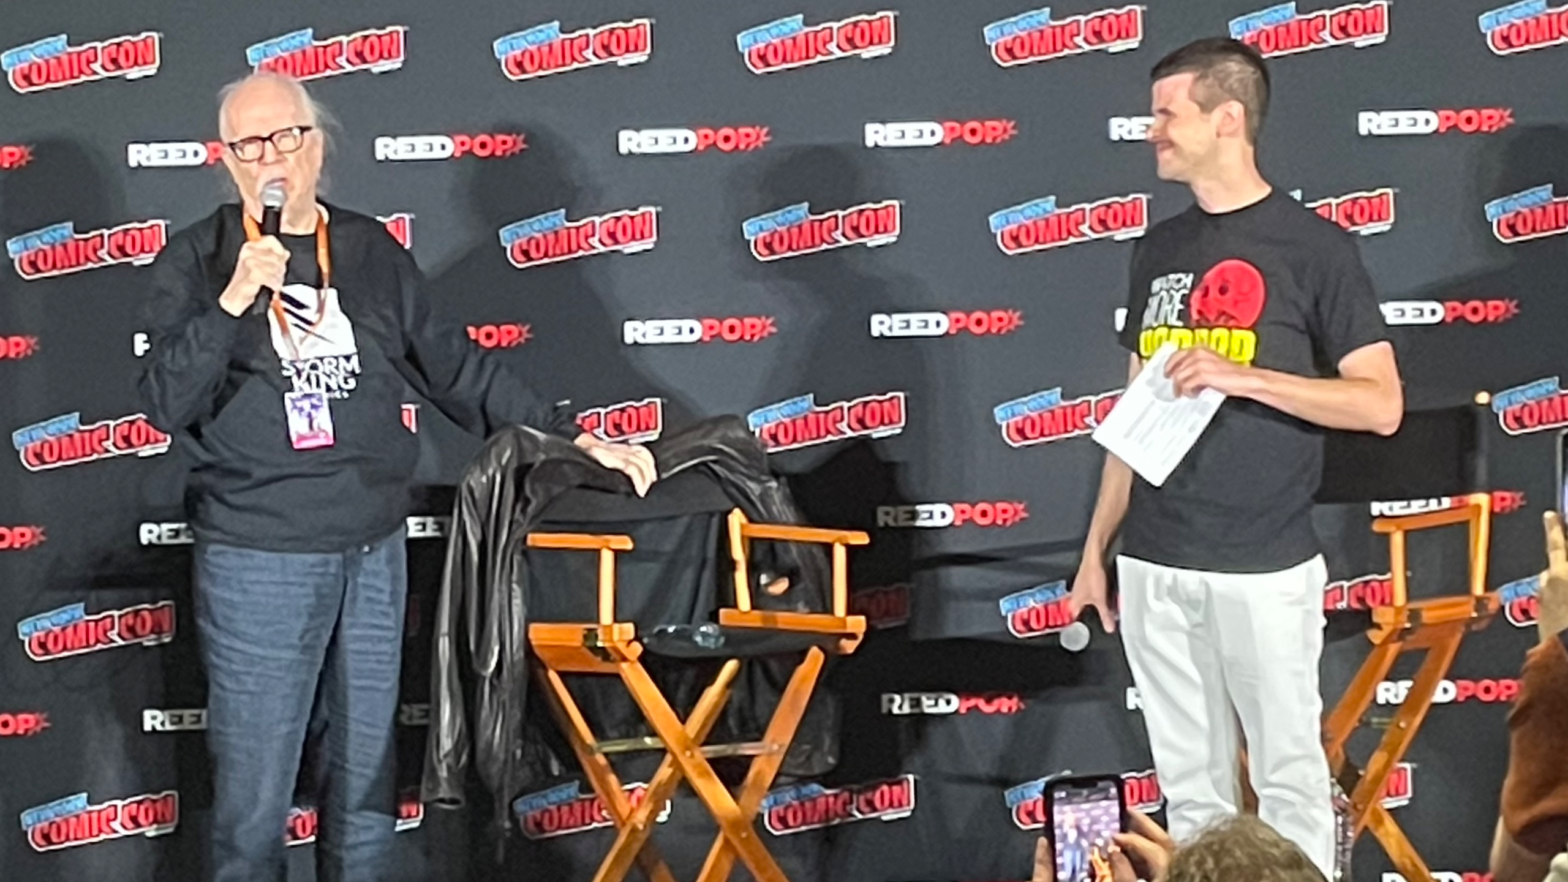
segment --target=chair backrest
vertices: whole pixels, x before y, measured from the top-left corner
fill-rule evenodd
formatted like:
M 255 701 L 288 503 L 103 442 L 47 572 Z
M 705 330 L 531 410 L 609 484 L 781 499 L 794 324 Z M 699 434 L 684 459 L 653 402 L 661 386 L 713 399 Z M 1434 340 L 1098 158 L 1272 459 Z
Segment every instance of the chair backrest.
M 1482 418 L 1485 410 L 1473 403 L 1450 407 L 1406 412 L 1399 431 L 1387 438 L 1369 433 L 1330 431 L 1325 434 L 1323 479 L 1315 500 L 1320 503 L 1353 503 L 1460 495 L 1486 489 Z

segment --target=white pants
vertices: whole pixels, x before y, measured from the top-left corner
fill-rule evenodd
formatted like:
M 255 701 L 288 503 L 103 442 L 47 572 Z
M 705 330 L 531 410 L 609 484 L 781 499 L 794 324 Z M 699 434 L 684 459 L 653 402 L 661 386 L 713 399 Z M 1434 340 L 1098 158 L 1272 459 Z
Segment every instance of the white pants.
M 1140 695 L 1157 774 L 1167 799 L 1170 833 L 1181 843 L 1210 824 L 1237 813 L 1240 800 L 1237 718 L 1246 739 L 1250 776 L 1261 819 L 1301 847 L 1328 879 L 1333 877 L 1336 836 L 1329 771 L 1321 740 L 1322 701 L 1318 689 L 1318 665 L 1323 645 L 1325 566 L 1320 556 L 1285 571 L 1259 574 L 1224 574 L 1166 567 L 1123 556 L 1117 559 L 1124 648 Z

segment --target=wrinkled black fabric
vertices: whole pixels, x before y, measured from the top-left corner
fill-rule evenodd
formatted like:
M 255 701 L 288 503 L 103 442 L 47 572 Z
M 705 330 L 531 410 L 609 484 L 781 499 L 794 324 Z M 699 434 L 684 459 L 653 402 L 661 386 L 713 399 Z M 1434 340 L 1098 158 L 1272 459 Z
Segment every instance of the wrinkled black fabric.
M 531 597 L 525 536 L 554 514 L 547 511 L 553 501 L 563 500 L 564 516 L 583 511 L 562 498 L 583 487 L 628 496 L 624 511 L 643 518 L 626 476 L 602 468 L 583 451 L 561 438 L 521 426 L 502 430 L 491 437 L 462 477 L 454 507 L 452 529 L 435 619 L 429 732 L 422 786 L 423 801 L 450 806 L 463 804 L 469 764 L 493 799 L 496 824 L 508 829 L 508 802 L 529 787 L 559 773 L 560 761 L 541 732 L 552 727 L 549 720 L 529 719 L 527 629 Z M 729 502 L 757 522 L 800 523 L 799 513 L 786 487 L 770 473 L 765 452 L 738 417 L 712 418 L 649 445 L 664 482 L 688 472 L 716 484 Z M 792 543 L 757 543 L 753 555 L 754 576 L 764 583 L 776 574 L 789 577 L 791 589 L 778 597 L 754 590 L 756 608 L 827 611 L 831 576 L 822 548 Z M 724 728 L 738 738 L 759 738 L 797 661 L 781 656 L 748 662 L 726 712 Z M 804 778 L 829 772 L 837 760 L 836 709 L 825 692 L 816 693 L 780 774 Z M 614 678 L 585 678 L 602 681 L 594 708 L 613 705 L 605 689 L 623 689 Z M 728 579 L 719 579 L 722 601 L 732 603 L 733 589 Z M 719 570 L 728 570 L 728 554 Z

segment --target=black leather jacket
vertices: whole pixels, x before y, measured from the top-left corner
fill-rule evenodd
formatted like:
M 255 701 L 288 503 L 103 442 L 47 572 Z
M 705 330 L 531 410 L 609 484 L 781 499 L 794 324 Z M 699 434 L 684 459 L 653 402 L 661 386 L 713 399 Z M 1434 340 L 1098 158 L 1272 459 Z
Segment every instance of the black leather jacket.
M 622 474 L 605 469 L 569 441 L 524 427 L 512 427 L 493 434 L 464 475 L 455 501 L 452 531 L 435 618 L 429 730 L 422 786 L 422 800 L 449 807 L 463 804 L 467 766 L 474 761 L 480 782 L 493 797 L 497 823 L 508 829 L 507 802 L 548 774 L 539 744 L 524 744 L 531 737 L 524 718 L 528 688 L 527 624 L 530 598 L 524 540 L 548 504 L 573 488 L 588 487 L 631 495 L 630 481 Z M 770 473 L 765 453 L 739 417 L 712 418 L 650 445 L 662 481 L 693 468 L 705 471 L 729 499 L 753 520 L 795 524 L 801 520 L 786 487 Z M 826 611 L 829 581 L 826 557 L 819 548 L 767 542 L 776 557 L 761 564 L 770 572 L 789 576 L 793 587 L 778 599 L 754 591 L 758 607 Z M 837 760 L 836 710 L 825 693 L 817 693 L 780 774 L 810 777 L 828 772 Z M 733 701 L 753 738 L 759 736 L 794 662 L 759 660 L 759 674 L 738 688 Z

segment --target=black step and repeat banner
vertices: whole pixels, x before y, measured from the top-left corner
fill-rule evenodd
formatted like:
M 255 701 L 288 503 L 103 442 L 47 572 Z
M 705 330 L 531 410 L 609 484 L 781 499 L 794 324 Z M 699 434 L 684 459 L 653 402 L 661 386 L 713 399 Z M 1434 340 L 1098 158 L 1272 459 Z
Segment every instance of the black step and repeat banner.
M 182 461 L 137 409 L 133 383 L 148 343 L 137 321 L 146 268 L 170 235 L 225 200 L 214 92 L 253 68 L 301 76 L 342 120 L 328 164 L 332 201 L 379 217 L 433 278 L 437 313 L 465 338 L 580 408 L 582 426 L 611 440 L 647 440 L 706 414 L 743 413 L 816 522 L 871 530 L 874 545 L 854 558 L 855 604 L 877 628 L 861 652 L 832 671 L 844 726 L 842 761 L 832 777 L 780 786 L 763 809 L 764 834 L 800 880 L 986 880 L 1027 878 L 1046 775 L 1122 772 L 1132 805 L 1160 808 L 1137 700 L 1114 637 L 1070 655 L 1055 642 L 1100 468 L 1090 432 L 1116 401 L 1127 363 L 1114 341 L 1132 240 L 1191 202 L 1185 189 L 1157 182 L 1147 146 L 1148 70 L 1163 53 L 1197 37 L 1231 33 L 1270 55 L 1276 93 L 1260 158 L 1268 179 L 1355 236 L 1382 298 L 1414 408 L 1464 404 L 1486 390 L 1487 482 L 1497 515 L 1491 583 L 1508 591 L 1507 617 L 1469 640 L 1386 801 L 1443 880 L 1481 879 L 1506 755 L 1505 715 L 1533 617 L 1540 511 L 1555 504 L 1555 444 L 1568 419 L 1561 344 L 1568 317 L 1568 8 L 1548 0 L 1258 3 L 1232 0 L 1030 6 L 1018 0 L 433 3 L 202 5 L 152 2 L 8 4 L 0 36 L 0 239 L 0 419 L 15 456 L 0 465 L 0 625 L 0 765 L 0 877 L 33 881 L 195 879 L 202 870 L 210 787 L 203 738 L 205 694 L 190 610 Z M 446 523 L 440 503 L 422 500 L 410 514 L 412 586 L 401 732 L 406 760 L 397 879 L 482 878 L 492 863 L 482 815 L 421 808 L 414 794 L 426 716 L 428 623 Z M 504 878 L 587 879 L 611 834 L 590 790 L 570 771 L 513 799 Z M 1353 612 L 1389 601 L 1389 567 L 1370 517 L 1459 504 L 1447 491 L 1320 507 L 1332 576 L 1324 607 Z M 478 444 L 410 395 L 404 424 L 422 440 L 421 483 L 450 486 Z M 1417 594 L 1463 589 L 1463 537 L 1452 531 L 1413 546 Z M 709 834 L 698 805 L 676 798 L 658 832 L 675 861 L 700 860 Z M 285 830 L 297 878 L 307 878 L 315 816 L 307 773 Z M 1324 693 L 1335 698 L 1367 650 L 1353 629 L 1326 651 Z M 1406 697 L 1408 669 L 1378 687 L 1369 732 Z M 1357 874 L 1394 882 L 1380 851 L 1362 843 Z

